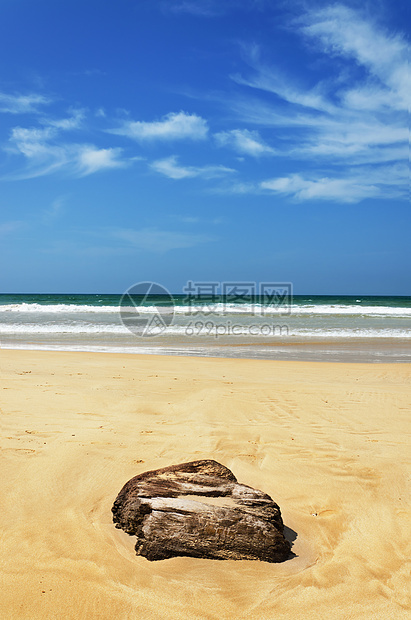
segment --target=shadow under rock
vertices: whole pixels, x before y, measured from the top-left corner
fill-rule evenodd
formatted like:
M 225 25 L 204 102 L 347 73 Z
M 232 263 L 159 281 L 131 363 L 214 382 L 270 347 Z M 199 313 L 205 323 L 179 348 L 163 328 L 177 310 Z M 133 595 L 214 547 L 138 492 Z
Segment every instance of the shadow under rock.
M 286 540 L 290 543 L 292 549 L 294 541 L 297 539 L 298 535 L 294 530 L 286 526 L 284 526 L 284 531 L 283 533 Z M 292 559 L 299 556 L 291 550 L 288 558 L 286 559 Z

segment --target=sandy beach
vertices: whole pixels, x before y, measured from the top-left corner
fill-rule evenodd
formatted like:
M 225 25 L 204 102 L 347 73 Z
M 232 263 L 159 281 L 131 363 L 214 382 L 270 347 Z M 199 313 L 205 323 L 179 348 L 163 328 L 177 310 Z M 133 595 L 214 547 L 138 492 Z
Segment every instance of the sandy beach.
M 410 579 L 409 442 L 411 399 L 411 364 L 349 364 L 153 356 L 117 354 L 4 350 L 0 352 L 2 433 L 1 588 L 0 617 L 14 619 L 230 619 L 398 619 L 410 617 Z M 203 560 L 182 557 L 153 563 L 134 555 L 133 539 L 114 528 L 111 518 L 111 504 L 125 482 L 142 471 L 202 458 L 216 460 L 231 469 L 239 481 L 267 492 L 280 505 L 294 556 L 282 564 Z

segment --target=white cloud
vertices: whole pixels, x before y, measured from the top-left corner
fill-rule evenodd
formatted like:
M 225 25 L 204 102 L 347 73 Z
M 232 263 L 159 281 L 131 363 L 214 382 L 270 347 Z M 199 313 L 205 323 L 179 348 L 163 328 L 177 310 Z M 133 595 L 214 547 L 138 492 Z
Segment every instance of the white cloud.
M 49 127 L 43 128 L 32 128 L 14 127 L 11 132 L 10 143 L 27 158 L 40 158 L 49 151 L 49 147 L 46 143 L 56 135 L 55 130 Z
M 240 75 L 232 76 L 237 83 L 274 94 L 284 101 L 302 108 L 296 111 L 299 116 L 299 124 L 302 124 L 309 113 L 314 113 L 311 120 L 318 123 L 328 118 L 340 117 L 340 122 L 347 122 L 347 115 L 351 115 L 351 120 L 355 119 L 357 111 L 385 109 L 407 111 L 411 87 L 407 61 L 410 49 L 407 43 L 400 38 L 391 38 L 363 20 L 359 14 L 337 5 L 329 9 L 308 13 L 305 17 L 305 22 L 310 22 L 310 26 L 304 26 L 300 29 L 307 37 L 314 38 L 320 45 L 323 53 L 344 57 L 348 55 L 357 63 L 369 71 L 368 80 L 363 79 L 353 87 L 353 81 L 350 76 L 349 68 L 345 68 L 346 74 L 334 75 L 334 79 L 327 78 L 309 89 L 297 84 L 293 78 L 263 64 L 254 48 L 250 51 L 248 63 L 254 70 L 254 74 L 245 78 Z M 285 112 L 277 106 L 273 124 L 279 124 L 292 114 Z M 381 52 L 384 56 L 384 62 L 380 62 Z M 378 40 L 378 54 L 374 41 Z M 324 19 L 324 13 L 329 17 L 328 21 Z M 336 94 L 338 102 L 333 102 Z
M 390 165 L 384 164 L 360 166 L 356 165 L 346 168 L 340 176 L 324 176 L 293 174 L 283 177 L 275 177 L 256 183 L 233 183 L 217 189 L 218 193 L 241 194 L 253 194 L 272 193 L 289 197 L 296 201 L 325 200 L 343 203 L 356 203 L 367 198 L 408 199 L 409 167 L 407 162 Z
M 57 129 L 66 131 L 76 129 L 80 127 L 82 122 L 85 117 L 85 110 L 81 109 L 74 109 L 70 117 L 59 119 L 54 120 L 50 118 L 42 120 L 43 124 L 53 127 Z
M 254 52 L 248 64 L 253 67 L 255 71 L 254 75 L 245 78 L 238 74 L 231 76 L 234 81 L 241 85 L 275 94 L 288 103 L 295 104 L 302 107 L 320 111 L 329 112 L 335 110 L 335 106 L 324 98 L 320 84 L 313 89 L 307 91 L 293 84 L 289 76 L 282 76 L 279 70 L 271 68 L 266 66 L 256 59 L 256 55 Z
M 180 166 L 177 162 L 177 156 L 172 156 L 161 160 L 154 161 L 150 166 L 153 170 L 173 179 L 180 179 L 194 177 L 200 177 L 208 179 L 221 177 L 229 173 L 235 172 L 235 170 L 224 166 L 202 166 L 198 167 L 192 166 Z
M 12 129 L 8 147 L 4 148 L 9 152 L 16 155 L 23 155 L 27 162 L 26 168 L 5 178 L 17 180 L 42 176 L 52 173 L 60 169 L 69 163 L 71 159 L 70 148 L 55 143 L 54 140 L 58 132 L 53 127 L 31 128 L 16 127 Z
M 122 148 L 114 148 L 100 149 L 94 146 L 79 146 L 78 148 L 77 161 L 78 169 L 81 176 L 85 176 L 108 168 L 113 168 L 124 167 L 127 163 L 121 159 Z
M 51 100 L 42 95 L 34 94 L 34 93 L 26 95 L 13 95 L 0 92 L 0 112 L 16 114 L 31 113 L 37 113 L 39 107 L 50 104 Z
M 280 112 L 274 106 L 254 100 L 250 101 L 237 99 L 232 105 L 243 121 L 265 126 L 274 130 L 276 141 L 275 155 L 301 159 L 326 159 L 336 165 L 353 164 L 360 164 L 384 161 L 394 161 L 408 156 L 408 129 L 404 119 L 391 115 L 387 118 L 375 118 L 369 110 L 355 114 L 341 108 L 335 115 L 311 115 L 304 113 L 287 114 Z
M 122 127 L 109 131 L 112 133 L 129 137 L 138 141 L 164 141 L 188 139 L 193 140 L 204 140 L 207 136 L 208 130 L 207 123 L 202 117 L 184 112 L 177 113 L 169 113 L 160 120 L 151 122 L 137 121 L 128 121 L 124 122 Z
M 374 84 L 367 84 L 341 93 L 341 97 L 344 108 L 361 111 L 370 111 L 375 112 L 382 108 L 387 108 L 402 109 L 402 103 L 399 99 L 394 97 L 391 90 L 382 88 Z
M 323 178 L 311 180 L 302 178 L 299 174 L 295 174 L 287 177 L 274 178 L 260 183 L 261 189 L 271 191 L 276 193 L 290 196 L 300 201 L 313 200 L 328 200 L 340 202 L 353 203 L 358 202 L 363 199 L 377 196 L 379 193 L 379 188 L 375 185 L 358 183 L 356 180 L 350 179 Z
M 389 35 L 376 25 L 366 20 L 357 12 L 345 6 L 336 4 L 323 9 L 310 11 L 302 20 L 304 24 L 302 31 L 308 37 L 319 40 L 328 53 L 351 58 L 368 69 L 372 76 L 378 78 L 383 86 L 389 87 L 392 93 L 397 95 L 397 99 L 391 102 L 390 106 L 399 107 L 404 110 L 408 110 L 411 85 L 408 63 L 410 49 L 408 43 L 401 37 L 397 35 Z M 370 87 L 366 84 L 366 90 Z
M 249 184 L 250 191 L 268 190 L 280 192 L 301 200 L 326 197 L 331 200 L 338 200 L 338 191 L 341 191 L 341 202 L 354 201 L 370 196 L 405 195 L 407 181 L 403 177 L 384 175 L 386 182 L 369 182 L 369 170 L 376 165 L 379 175 L 396 162 L 407 162 L 409 146 L 408 112 L 411 88 L 408 61 L 410 49 L 409 43 L 399 35 L 392 35 L 362 14 L 337 3 L 327 8 L 309 11 L 294 24 L 296 33 L 306 38 L 317 54 L 322 54 L 321 61 L 328 72 L 325 78 L 312 82 L 319 72 L 304 75 L 297 80 L 290 74 L 284 75 L 262 62 L 259 48 L 255 46 L 248 50 L 248 63 L 252 70 L 251 74 L 232 78 L 240 85 L 274 95 L 270 98 L 250 97 L 247 89 L 244 96 L 233 100 L 232 107 L 244 123 L 253 123 L 273 130 L 276 147 L 274 154 L 300 161 L 320 162 L 323 170 L 329 172 L 321 179 L 315 178 L 305 179 L 303 175 L 295 174 L 285 178 L 265 181 L 258 187 Z M 241 184 L 231 191 L 247 191 L 247 184 Z M 359 166 L 354 177 L 350 172 L 351 166 Z
M 192 247 L 202 243 L 213 241 L 213 238 L 202 234 L 192 234 L 183 232 L 160 230 L 156 228 L 147 227 L 139 230 L 131 229 L 116 229 L 112 231 L 111 235 L 116 238 L 121 240 L 131 246 L 135 249 L 159 253 L 163 253 L 172 250 Z
M 401 191 L 404 197 L 409 195 L 409 185 L 410 173 L 408 160 L 390 165 L 385 164 L 379 165 L 355 166 L 348 169 L 348 173 L 349 177 L 358 180 L 363 179 L 367 179 L 368 183 L 380 186 L 383 190 L 385 186 L 388 192 L 391 191 L 399 194 Z
M 175 179 L 181 179 L 196 176 L 196 172 L 188 167 L 179 166 L 176 162 L 177 162 L 177 156 L 172 156 L 167 158 L 160 160 L 155 161 L 149 166 L 154 170 L 170 178 Z
M 84 112 L 81 110 L 76 110 L 71 117 L 56 120 L 50 119 L 41 119 L 42 127 L 32 127 L 28 128 L 20 127 L 12 127 L 8 150 L 15 153 L 19 153 L 26 157 L 32 164 L 36 166 L 36 170 L 27 171 L 30 176 L 37 176 L 49 173 L 56 168 L 60 168 L 73 159 L 76 145 L 59 144 L 57 140 L 60 131 L 66 131 L 77 128 L 84 117 Z
M 59 131 L 70 128 L 63 125 L 63 127 L 49 126 L 38 128 L 28 128 L 16 127 L 12 129 L 8 150 L 11 153 L 23 155 L 27 162 L 27 167 L 18 173 L 8 177 L 15 180 L 43 176 L 59 171 L 63 171 L 79 176 L 85 176 L 106 169 L 122 167 L 128 165 L 128 160 L 122 159 L 122 148 L 99 148 L 93 145 L 72 143 L 59 143 Z
M 257 131 L 252 131 L 245 129 L 234 129 L 236 130 L 224 131 L 215 134 L 214 136 L 219 146 L 227 146 L 233 148 L 235 151 L 257 157 L 263 155 L 269 155 L 274 153 L 274 149 L 264 143 Z
M 238 194 L 242 195 L 247 194 L 257 194 L 261 193 L 260 187 L 254 183 L 250 182 L 241 182 L 237 182 L 231 183 L 225 186 L 213 189 L 213 193 L 226 194 Z

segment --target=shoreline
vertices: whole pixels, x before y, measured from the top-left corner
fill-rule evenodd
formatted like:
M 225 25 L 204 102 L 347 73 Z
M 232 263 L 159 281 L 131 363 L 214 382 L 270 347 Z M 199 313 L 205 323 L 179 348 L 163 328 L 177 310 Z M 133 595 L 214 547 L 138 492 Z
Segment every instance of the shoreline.
M 3 511 L 0 518 L 5 537 L 1 553 L 3 586 L 0 607 L 5 617 L 45 620 L 51 618 L 108 620 L 114 617 L 209 620 L 220 618 L 337 619 L 378 617 L 396 620 L 407 617 L 406 570 L 410 527 L 407 435 L 411 392 L 411 364 L 379 364 L 257 360 L 225 358 L 34 351 L 0 349 L 2 384 Z M 229 467 L 240 482 L 268 493 L 279 505 L 293 542 L 295 556 L 283 563 L 217 561 L 179 558 L 153 563 L 134 555 L 133 539 L 113 527 L 110 507 L 122 485 L 137 473 L 200 458 L 212 458 Z
M 118 346 L 105 344 L 99 344 L 37 343 L 0 342 L 0 350 L 7 350 L 62 352 L 102 353 L 134 355 L 146 355 L 211 358 L 226 359 L 237 359 L 284 361 L 326 362 L 335 363 L 411 363 L 411 348 L 410 343 L 393 339 L 367 339 L 359 341 L 306 341 L 275 343 L 221 343 L 195 344 L 191 346 L 184 345 L 156 344 Z
M 181 295 L 177 302 L 154 295 L 126 311 L 119 295 L 20 294 L 0 296 L 0 346 L 13 349 L 42 350 L 62 350 L 186 356 L 258 359 L 344 362 L 411 363 L 411 297 L 367 296 L 297 296 L 281 300 L 267 299 L 265 305 L 242 298 L 233 303 L 233 297 L 224 297 L 210 305 L 205 298 L 198 307 Z

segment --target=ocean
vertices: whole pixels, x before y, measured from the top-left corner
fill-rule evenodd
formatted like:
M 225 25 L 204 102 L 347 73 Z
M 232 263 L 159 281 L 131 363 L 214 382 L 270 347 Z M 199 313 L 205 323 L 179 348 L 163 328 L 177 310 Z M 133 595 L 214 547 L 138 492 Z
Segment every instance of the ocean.
M 269 297 L 257 300 L 248 296 L 198 296 L 155 294 L 138 295 L 98 294 L 0 294 L 0 346 L 5 349 L 25 349 L 137 353 L 146 354 L 182 355 L 292 360 L 373 362 L 411 362 L 411 297 L 365 296 L 317 296 Z

